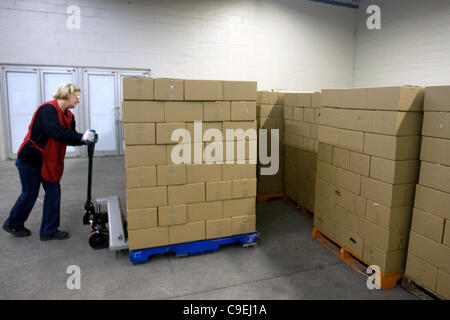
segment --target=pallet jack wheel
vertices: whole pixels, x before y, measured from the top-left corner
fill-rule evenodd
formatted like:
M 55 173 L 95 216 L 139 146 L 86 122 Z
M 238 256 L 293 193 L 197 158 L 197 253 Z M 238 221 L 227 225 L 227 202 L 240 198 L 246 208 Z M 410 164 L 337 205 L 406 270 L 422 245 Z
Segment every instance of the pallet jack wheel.
M 108 235 L 105 234 L 101 232 L 97 233 L 98 232 L 92 232 L 89 237 L 88 241 L 90 246 L 94 249 L 100 249 L 108 247 Z

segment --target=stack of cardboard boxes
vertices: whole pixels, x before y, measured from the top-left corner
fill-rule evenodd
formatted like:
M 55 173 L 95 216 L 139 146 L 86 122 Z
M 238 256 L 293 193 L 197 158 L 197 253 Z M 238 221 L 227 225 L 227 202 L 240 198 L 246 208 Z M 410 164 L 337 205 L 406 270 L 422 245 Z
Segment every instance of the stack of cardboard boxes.
M 285 195 L 296 202 L 303 207 L 312 212 L 314 211 L 316 163 L 318 148 L 318 123 L 320 100 L 320 93 L 286 93 L 284 101 L 285 136 L 285 148 L 284 189 Z
M 267 140 L 265 141 L 260 141 L 260 143 L 264 143 L 267 141 L 267 146 L 268 156 L 274 157 L 276 155 L 271 152 L 272 148 L 271 139 L 271 129 L 278 129 L 279 135 L 278 143 L 279 147 L 279 163 L 277 175 L 261 175 L 260 167 L 270 167 L 270 164 L 262 164 L 258 161 L 258 194 L 274 194 L 283 192 L 283 185 L 284 139 L 284 122 L 283 117 L 284 93 L 271 91 L 258 91 L 257 96 L 257 115 L 258 129 L 267 129 Z
M 425 91 L 424 116 L 422 132 L 421 163 L 419 183 L 416 187 L 415 203 L 410 236 L 406 269 L 405 275 L 416 283 L 443 298 L 450 299 L 450 167 L 450 86 L 441 86 L 439 87 L 427 87 Z
M 223 237 L 255 231 L 256 163 L 256 82 L 135 78 L 124 78 L 123 115 L 125 148 L 127 213 L 129 244 L 131 250 Z M 241 129 L 238 139 L 245 147 L 245 152 L 238 152 L 239 143 L 232 145 L 236 137 L 227 135 L 227 131 Z M 255 130 L 249 140 L 242 133 L 248 129 Z M 206 155 L 214 156 L 217 162 L 212 165 Z M 176 140 L 171 139 L 174 133 L 179 133 Z M 223 146 L 218 136 L 223 134 Z
M 349 249 L 356 255 L 371 265 L 377 265 L 383 273 L 396 273 L 405 269 L 407 248 L 413 207 L 415 185 L 418 179 L 423 102 L 423 88 L 403 86 L 399 87 L 344 89 L 322 90 L 319 124 L 319 149 L 318 153 L 314 226 Z

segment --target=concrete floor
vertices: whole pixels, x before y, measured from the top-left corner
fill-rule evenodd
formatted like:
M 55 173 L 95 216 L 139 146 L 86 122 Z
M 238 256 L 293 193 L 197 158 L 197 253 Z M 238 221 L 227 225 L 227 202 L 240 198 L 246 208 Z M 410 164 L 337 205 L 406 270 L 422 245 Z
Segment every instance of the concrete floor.
M 66 159 L 66 168 L 62 183 L 61 229 L 71 232 L 72 237 L 68 240 L 43 242 L 39 240 L 39 229 L 42 212 L 43 189 L 26 225 L 33 232 L 30 237 L 18 239 L 0 229 L 0 299 L 251 299 L 417 299 L 399 287 L 387 291 L 367 289 L 365 277 L 352 269 L 311 238 L 312 222 L 297 212 L 294 207 L 287 205 L 282 201 L 271 201 L 257 206 L 257 229 L 261 234 L 259 246 L 245 249 L 238 244 L 225 246 L 217 252 L 182 258 L 177 258 L 172 254 L 151 257 L 149 262 L 134 266 L 129 262 L 127 250 L 117 255 L 105 249 L 93 251 L 88 245 L 89 226 L 82 225 L 83 208 L 86 200 L 87 159 Z M 93 198 L 119 194 L 123 209 L 125 197 L 124 157 L 104 157 L 94 159 Z M 20 185 L 17 171 L 13 161 L 0 162 L 0 220 L 3 224 L 20 192 Z M 78 265 L 81 271 L 81 289 L 69 290 L 65 284 L 70 275 L 66 272 L 69 265 Z

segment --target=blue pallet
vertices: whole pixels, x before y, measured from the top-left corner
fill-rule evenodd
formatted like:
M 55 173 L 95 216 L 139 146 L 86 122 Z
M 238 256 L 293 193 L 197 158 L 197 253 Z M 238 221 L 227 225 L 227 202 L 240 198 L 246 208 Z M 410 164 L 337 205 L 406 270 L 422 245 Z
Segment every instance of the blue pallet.
M 216 251 L 222 245 L 240 242 L 244 245 L 253 244 L 257 244 L 259 237 L 259 232 L 243 234 L 224 238 L 197 241 L 171 245 L 135 250 L 130 250 L 130 260 L 133 264 L 147 262 L 150 255 L 162 254 L 170 252 L 174 252 L 178 256 L 182 256 L 198 254 L 206 252 Z

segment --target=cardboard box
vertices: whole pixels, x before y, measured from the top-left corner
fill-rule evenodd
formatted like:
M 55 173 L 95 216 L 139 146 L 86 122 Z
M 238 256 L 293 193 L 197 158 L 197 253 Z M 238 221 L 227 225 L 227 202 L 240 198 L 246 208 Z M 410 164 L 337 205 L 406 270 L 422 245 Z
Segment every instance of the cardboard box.
M 252 101 L 232 101 L 231 104 L 231 120 L 234 121 L 245 121 L 256 120 L 256 103 Z
M 284 119 L 262 117 L 258 119 L 258 128 L 269 129 L 280 129 L 281 133 L 284 131 Z
M 316 171 L 317 177 L 327 182 L 334 184 L 336 175 L 335 174 L 336 168 L 333 166 L 319 160 L 317 162 L 317 167 Z
M 335 195 L 333 200 L 339 205 L 344 208 L 348 210 L 352 213 L 361 217 L 366 217 L 366 199 L 342 188 L 334 185 L 334 195 Z
M 154 80 L 154 96 L 155 100 L 172 101 L 184 101 L 184 80 L 180 79 L 175 79 L 159 78 Z
M 146 145 L 144 146 L 127 146 L 125 149 L 125 160 L 126 168 L 143 166 L 162 165 L 166 164 L 166 145 Z
M 312 93 L 297 93 L 297 99 L 296 106 L 298 106 L 306 108 L 311 108 L 312 104 Z
M 134 250 L 156 247 L 168 245 L 169 243 L 169 236 L 168 227 L 159 227 L 157 228 L 150 228 L 146 229 L 134 230 L 129 231 L 128 235 L 129 249 Z
M 335 173 L 335 178 L 334 182 L 336 185 L 341 187 L 347 190 L 359 195 L 361 191 L 361 177 L 360 175 L 340 168 L 336 168 Z
M 335 239 L 344 246 L 348 248 L 352 253 L 359 257 L 362 257 L 363 253 L 364 244 L 365 240 L 361 237 L 356 234 L 345 229 L 336 222 L 329 222 L 329 229 L 335 229 L 334 232 Z
M 315 108 L 319 108 L 320 106 L 321 93 L 320 92 L 316 92 L 312 94 L 312 107 Z
M 207 182 L 206 185 L 206 201 L 213 201 L 231 199 L 232 197 L 232 181 L 219 181 L 215 182 Z
M 204 141 L 208 141 L 215 140 L 211 138 L 213 137 L 207 137 L 207 133 L 209 129 L 214 129 L 218 130 L 217 135 L 219 135 L 218 133 L 220 132 L 222 138 L 218 140 L 224 140 L 224 135 L 222 122 L 205 122 L 199 123 L 202 125 L 197 127 L 201 128 L 201 133 L 199 132 L 195 135 L 194 128 L 194 123 L 190 122 L 192 123 L 186 123 L 186 128 L 190 134 L 190 138 L 191 142 L 194 142 L 199 143 Z
M 415 201 L 414 207 L 435 215 L 444 219 L 450 220 L 450 212 L 448 209 L 448 205 L 450 202 L 450 194 L 429 188 L 426 187 L 419 184 L 416 186 Z
M 158 217 L 157 208 L 144 208 L 146 209 L 128 210 L 127 213 L 127 230 L 131 230 L 145 229 L 159 226 L 158 225 Z
M 442 244 L 439 244 L 440 256 L 438 267 L 440 269 L 446 272 L 446 273 L 450 273 L 450 247 L 446 246 Z
M 296 106 L 297 102 L 297 93 L 293 93 L 287 92 L 289 93 L 285 93 L 284 100 L 285 107 L 286 106 Z
M 165 115 L 164 102 L 152 101 L 123 101 L 122 106 L 122 121 L 125 123 L 148 123 L 165 122 Z
M 437 277 L 438 271 L 437 267 L 433 266 L 409 252 L 408 253 L 405 274 L 407 277 L 415 282 L 420 286 L 424 287 L 432 292 L 435 292 L 436 288 Z
M 257 180 L 256 178 L 253 178 L 249 179 L 243 179 L 233 180 L 232 183 L 232 196 L 235 200 L 237 198 L 241 198 L 256 197 L 257 193 Z
M 367 154 L 391 160 L 414 160 L 419 159 L 420 145 L 420 136 L 398 137 L 366 133 L 364 139 L 364 153 Z
M 426 112 L 424 113 L 422 133 L 423 136 L 433 137 L 446 139 L 450 139 L 450 107 L 447 112 Z
M 442 243 L 444 233 L 444 229 L 445 221 L 444 219 L 429 213 L 417 208 L 414 208 L 412 220 L 411 229 L 413 231 L 437 242 Z
M 441 297 L 448 300 L 450 299 L 450 274 L 441 270 L 438 271 L 438 272 L 436 288 L 436 293 Z
M 388 87 L 368 88 L 367 93 L 367 108 L 377 110 L 421 111 L 423 110 L 424 96 L 424 89 L 420 87 L 402 86 L 395 87 Z
M 417 183 L 419 175 L 419 160 L 412 160 L 396 161 L 390 160 L 374 157 L 371 158 L 370 173 L 370 177 L 385 182 L 392 184 L 396 184 Z
M 223 201 L 223 217 L 226 218 L 240 216 L 255 215 L 256 211 L 256 201 L 254 197 L 249 198 L 240 199 L 226 200 Z
M 339 91 L 341 90 L 337 89 L 323 89 L 321 92 L 320 106 L 323 107 L 330 107 L 339 108 L 340 106 Z
M 192 164 L 186 165 L 187 171 L 187 183 L 207 182 L 218 181 L 222 181 L 222 165 L 218 164 L 214 164 L 210 165 L 206 164 Z
M 141 188 L 133 189 L 127 189 L 126 194 L 127 210 L 140 209 L 162 206 L 167 205 L 167 187 L 164 186 L 160 187 Z
M 150 166 L 146 167 L 135 167 L 126 169 L 126 188 L 133 188 L 152 187 L 157 185 L 157 181 L 156 166 Z
M 233 217 L 231 218 L 232 234 L 235 235 L 250 233 L 255 232 L 256 230 L 256 216 L 254 215 L 250 215 L 248 216 L 243 216 Z
M 421 160 L 444 165 L 450 166 L 450 140 L 444 139 L 426 137 L 422 137 L 422 141 L 420 157 Z
M 224 140 L 228 141 L 233 140 L 243 140 L 247 139 L 252 140 L 257 140 L 257 121 L 252 121 L 250 122 L 224 122 L 223 125 Z M 244 131 L 245 136 L 241 136 L 238 131 Z M 232 130 L 230 133 L 226 130 Z
M 257 81 L 223 81 L 223 100 L 239 100 L 256 101 L 257 93 Z
M 173 123 L 180 122 L 192 122 L 198 120 L 203 120 L 203 102 L 164 102 L 165 114 L 165 122 L 169 122 Z
M 293 114 L 293 106 L 289 106 L 285 105 L 284 107 L 283 114 L 283 118 L 286 120 L 292 120 L 294 119 Z
M 231 106 L 230 101 L 215 101 L 213 102 L 204 102 L 204 118 L 203 116 L 204 121 L 229 121 L 231 118 Z
M 186 165 L 167 165 L 165 166 L 157 166 L 157 170 L 158 184 L 159 186 L 172 185 L 177 185 L 186 184 L 187 181 L 186 176 Z
M 431 163 L 423 161 L 422 160 L 420 168 L 420 179 L 419 183 L 421 185 L 449 193 L 450 193 L 450 167 L 434 163 Z
M 273 105 L 278 104 L 282 105 L 284 102 L 282 98 L 282 94 L 278 92 L 264 91 L 258 91 L 257 94 L 257 103 L 260 104 L 271 104 Z
M 205 201 L 205 183 L 195 183 L 193 184 L 188 184 L 176 186 L 168 186 L 168 205 L 185 204 Z
M 420 112 L 403 112 L 381 111 L 370 111 L 371 125 L 366 129 L 364 131 L 380 134 L 392 135 L 397 136 L 417 136 L 421 135 L 422 124 L 423 120 L 423 114 Z
M 180 140 L 171 141 L 172 134 L 175 130 L 180 129 L 186 129 L 185 123 L 157 123 L 156 126 L 156 143 L 159 144 L 176 144 L 180 142 Z M 187 138 L 185 134 L 182 138 L 181 142 L 187 141 Z
M 380 267 L 380 271 L 386 274 L 391 273 L 397 272 L 405 269 L 407 250 L 405 249 L 390 251 L 385 251 L 377 248 L 377 246 L 365 241 L 364 244 L 363 259 L 371 265 L 376 265 Z
M 358 109 L 365 109 L 367 106 L 368 92 L 368 88 L 351 88 L 349 89 L 344 89 L 337 91 L 338 96 L 339 108 Z
M 334 221 L 336 222 L 342 227 L 346 230 L 351 232 L 352 233 L 357 234 L 358 232 L 359 220 L 359 216 L 356 215 L 338 205 L 334 205 Z
M 232 225 L 232 220 L 233 219 L 229 218 L 228 219 L 224 219 L 210 220 L 206 221 L 206 239 L 210 239 L 221 238 L 232 236 L 232 230 L 231 223 Z
M 293 107 L 293 120 L 299 122 L 303 122 L 304 120 L 304 116 L 303 111 L 304 109 L 300 107 Z
M 316 199 L 318 195 L 319 196 L 323 197 L 328 200 L 334 201 L 336 196 L 336 186 L 321 179 L 317 177 L 316 178 L 315 187 L 315 191 Z
M 315 116 L 316 110 L 313 108 L 305 108 L 304 111 L 304 122 L 311 123 L 315 123 Z
M 342 129 L 334 128 L 323 126 L 319 126 L 319 142 L 339 147 L 353 151 L 361 153 L 363 152 L 364 138 L 364 133 L 360 132 Z
M 206 228 L 205 221 L 201 221 L 199 222 L 195 222 L 182 225 L 169 226 L 169 244 L 183 243 L 197 241 L 201 240 L 205 240 L 206 236 Z
M 196 101 L 207 101 L 224 100 L 228 100 L 223 98 L 222 81 L 216 80 L 184 80 L 185 90 L 185 100 L 187 101 L 191 100 Z M 256 90 L 255 95 L 256 97 Z
M 184 203 L 183 205 L 160 207 L 158 209 L 158 224 L 160 227 L 165 226 L 178 225 L 187 223 L 187 207 Z
M 328 164 L 332 164 L 333 158 L 333 147 L 330 145 L 319 143 L 318 158 L 320 160 Z
M 299 122 L 296 123 L 298 135 L 302 136 L 303 137 L 310 138 L 311 136 L 311 129 L 310 125 L 305 123 Z
M 381 204 L 367 199 L 366 215 L 366 219 L 386 229 L 409 228 L 411 225 L 412 213 L 413 207 L 402 207 L 392 208 L 384 206 Z
M 202 202 L 198 203 L 188 204 L 187 207 L 188 222 L 192 222 L 208 220 L 223 219 L 223 212 L 222 201 L 216 201 L 214 202 Z
M 361 195 L 366 198 L 392 208 L 399 207 L 412 206 L 414 201 L 414 194 L 415 184 L 404 184 L 394 185 L 373 179 L 369 178 L 363 176 L 361 186 Z
M 245 179 L 249 179 L 257 177 L 256 176 L 256 165 L 254 164 L 224 164 L 222 168 L 222 176 L 223 180 Z
M 445 228 L 444 233 L 443 240 L 442 242 L 445 246 L 450 247 L 450 222 L 448 219 L 445 223 Z
M 411 254 L 432 265 L 439 268 L 440 255 L 442 254 L 441 249 L 441 245 L 438 243 L 432 240 L 413 231 L 410 232 L 410 237 L 408 249 L 408 254 Z
M 450 109 L 450 86 L 431 86 L 425 88 L 424 107 L 424 111 L 439 111 L 448 112 Z
M 166 160 L 167 164 L 201 164 L 204 162 L 203 155 L 203 151 L 204 143 L 190 143 L 188 144 L 167 145 Z M 199 154 L 196 156 L 197 149 Z M 176 163 L 180 161 L 182 163 Z M 175 162 L 172 160 L 176 160 Z
M 257 116 L 260 117 L 279 118 L 283 118 L 283 114 L 284 106 L 278 105 L 258 105 L 257 108 Z
M 334 202 L 331 200 L 325 198 L 318 194 L 315 195 L 314 214 L 319 214 L 320 216 L 329 218 L 330 220 L 334 220 L 334 215 L 335 209 Z
M 343 169 L 349 170 L 350 164 L 350 151 L 338 148 L 334 148 L 333 151 L 333 165 L 339 167 Z
M 382 250 L 387 251 L 397 250 L 407 248 L 408 242 L 409 228 L 404 228 L 387 230 L 365 219 L 360 218 L 358 235 L 369 242 L 372 243 Z
M 150 78 L 134 77 L 127 77 L 123 79 L 123 100 L 154 100 L 154 79 Z
M 360 174 L 364 176 L 369 176 L 370 171 L 371 157 L 360 153 L 350 152 L 350 171 Z
M 148 145 L 155 144 L 155 123 L 124 123 L 124 137 L 125 145 Z

